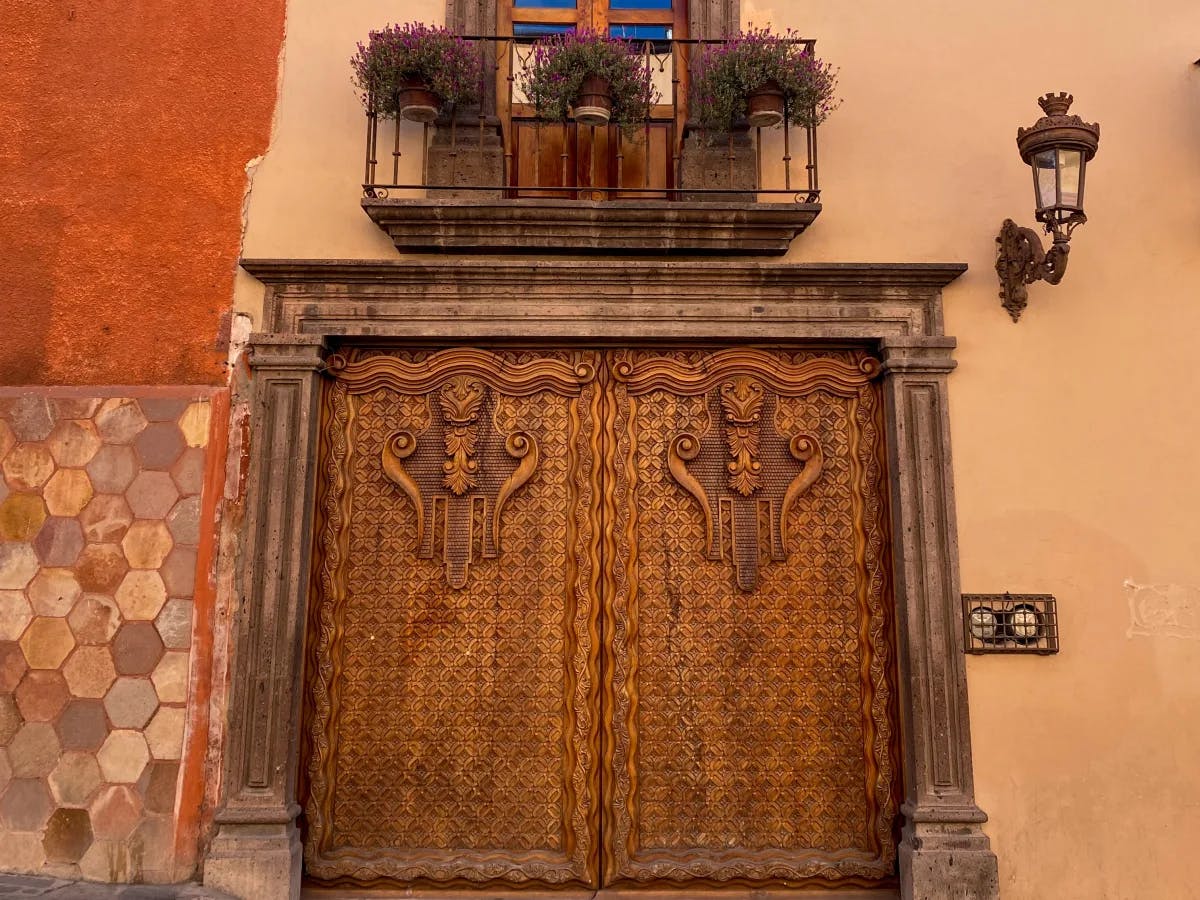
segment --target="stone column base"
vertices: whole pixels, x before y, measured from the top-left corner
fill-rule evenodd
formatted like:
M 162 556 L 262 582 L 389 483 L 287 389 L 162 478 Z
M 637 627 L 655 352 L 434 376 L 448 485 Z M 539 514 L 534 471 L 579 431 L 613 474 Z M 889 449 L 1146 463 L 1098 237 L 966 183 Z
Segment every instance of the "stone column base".
M 977 824 L 960 822 L 942 823 L 907 823 L 899 849 L 902 900 L 999 900 L 997 857 L 990 849 L 990 841 Z
M 262 824 L 226 823 L 221 825 L 206 857 L 203 884 L 245 900 L 298 900 L 300 893 L 302 853 L 298 830 L 294 823 L 280 824 Z

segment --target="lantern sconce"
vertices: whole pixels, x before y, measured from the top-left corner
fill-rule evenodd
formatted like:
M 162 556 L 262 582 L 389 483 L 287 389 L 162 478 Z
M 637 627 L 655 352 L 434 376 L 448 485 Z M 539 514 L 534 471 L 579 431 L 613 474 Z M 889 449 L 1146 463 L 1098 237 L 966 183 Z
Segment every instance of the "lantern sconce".
M 1016 323 L 1027 304 L 1027 285 L 1041 280 L 1053 285 L 1062 280 L 1067 264 L 1071 236 L 1075 228 L 1086 221 L 1083 205 L 1086 166 L 1098 150 L 1099 125 L 1084 123 L 1080 117 L 1067 114 L 1074 97 L 1064 92 L 1042 96 L 1038 101 L 1045 115 L 1029 128 L 1018 128 L 1017 143 L 1021 158 L 1032 167 L 1037 219 L 1053 239 L 1050 251 L 1043 250 L 1040 238 L 1033 229 L 1019 226 L 1011 219 L 1006 219 L 996 240 L 999 246 L 996 268 L 1000 280 L 1002 304 Z

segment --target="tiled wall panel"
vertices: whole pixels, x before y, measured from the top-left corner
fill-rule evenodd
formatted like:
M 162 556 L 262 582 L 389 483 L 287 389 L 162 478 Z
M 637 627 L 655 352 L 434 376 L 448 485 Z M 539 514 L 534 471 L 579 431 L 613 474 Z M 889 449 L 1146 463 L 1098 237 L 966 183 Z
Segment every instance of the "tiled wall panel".
M 179 787 L 189 695 L 195 581 L 202 523 L 200 517 L 212 404 L 205 389 L 153 390 L 153 396 L 64 396 L 13 389 L 0 397 L 0 870 L 52 873 L 104 881 L 169 880 L 173 875 Z

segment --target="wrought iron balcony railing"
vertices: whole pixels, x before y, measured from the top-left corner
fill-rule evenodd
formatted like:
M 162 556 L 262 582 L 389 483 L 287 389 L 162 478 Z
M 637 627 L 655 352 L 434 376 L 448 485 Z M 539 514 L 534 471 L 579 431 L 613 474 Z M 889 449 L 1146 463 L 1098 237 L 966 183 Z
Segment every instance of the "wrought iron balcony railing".
M 694 123 L 686 84 L 701 45 L 714 41 L 670 40 L 637 42 L 662 100 L 637 128 L 578 126 L 571 121 L 542 122 L 521 89 L 521 76 L 532 54 L 533 43 L 525 38 L 468 36 L 478 50 L 485 79 L 481 103 L 470 109 L 445 110 L 438 122 L 422 125 L 399 120 L 386 121 L 368 111 L 363 195 L 370 201 L 400 198 L 453 199 L 540 199 L 610 201 L 660 200 L 675 203 L 790 203 L 819 210 L 816 128 L 790 125 L 786 113 L 782 125 L 773 129 L 739 128 L 727 133 L 703 133 Z M 414 136 L 420 142 L 420 177 L 409 158 Z M 816 41 L 799 40 L 810 53 Z

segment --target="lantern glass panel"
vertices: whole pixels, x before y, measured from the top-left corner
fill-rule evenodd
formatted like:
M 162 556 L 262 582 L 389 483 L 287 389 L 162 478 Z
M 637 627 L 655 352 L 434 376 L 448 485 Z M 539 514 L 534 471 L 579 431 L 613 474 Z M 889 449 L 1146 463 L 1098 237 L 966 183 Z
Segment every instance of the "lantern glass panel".
M 1055 150 L 1045 150 L 1035 154 L 1032 161 L 1035 186 L 1037 209 L 1045 209 L 1057 205 L 1057 162 Z
M 1081 186 L 1082 152 L 1078 150 L 1058 150 L 1058 164 L 1060 199 L 1061 205 L 1078 209 L 1082 206 Z

